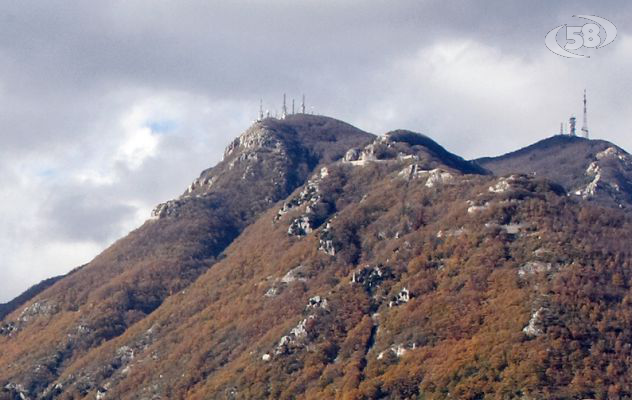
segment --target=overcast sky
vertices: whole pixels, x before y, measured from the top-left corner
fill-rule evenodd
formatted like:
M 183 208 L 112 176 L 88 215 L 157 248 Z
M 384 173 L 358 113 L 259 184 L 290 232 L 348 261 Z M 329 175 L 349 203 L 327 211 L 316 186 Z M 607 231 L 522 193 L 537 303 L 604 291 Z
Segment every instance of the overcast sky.
M 588 88 L 590 120 L 593 137 L 604 138 L 632 151 L 632 40 L 627 22 L 632 20 L 630 1 L 388 1 L 267 0 L 257 1 L 72 1 L 6 0 L 0 10 L 0 301 L 8 300 L 32 284 L 85 263 L 113 241 L 141 224 L 156 204 L 179 195 L 202 170 L 218 162 L 227 143 L 245 129 L 256 116 L 260 97 L 271 111 L 279 110 L 283 92 L 298 99 L 305 92 L 310 110 L 347 121 L 377 135 L 400 127 L 425 133 L 450 149 L 468 158 L 505 153 L 554 134 L 571 113 L 580 114 L 582 89 Z M 580 25 L 588 21 L 572 17 L 577 14 L 596 15 L 609 19 L 618 27 L 618 36 L 610 46 L 588 52 L 591 58 L 571 59 L 554 55 L 544 45 L 545 34 L 561 24 Z

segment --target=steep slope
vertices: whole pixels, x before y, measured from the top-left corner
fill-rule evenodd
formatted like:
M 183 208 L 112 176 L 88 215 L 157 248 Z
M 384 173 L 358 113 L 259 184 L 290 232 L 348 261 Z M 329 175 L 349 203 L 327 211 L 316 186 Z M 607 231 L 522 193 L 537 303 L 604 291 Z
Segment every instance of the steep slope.
M 483 158 L 475 161 L 480 165 L 500 176 L 514 173 L 535 174 L 560 183 L 573 195 L 614 208 L 632 208 L 632 156 L 612 143 L 601 140 L 589 140 L 578 137 L 557 135 L 541 141 L 520 150 L 498 157 Z
M 181 197 L 158 206 L 145 224 L 112 246 L 79 271 L 60 280 L 30 301 L 23 307 L 5 318 L 0 328 L 0 382 L 10 382 L 2 386 L 14 396 L 38 396 L 79 356 L 123 333 L 131 326 L 149 315 L 170 295 L 184 289 L 219 259 L 223 250 L 261 213 L 302 184 L 317 165 L 341 158 L 347 149 L 370 141 L 373 136 L 342 122 L 325 117 L 306 115 L 293 115 L 282 121 L 269 119 L 256 123 L 230 145 L 223 159 L 218 165 L 202 174 Z

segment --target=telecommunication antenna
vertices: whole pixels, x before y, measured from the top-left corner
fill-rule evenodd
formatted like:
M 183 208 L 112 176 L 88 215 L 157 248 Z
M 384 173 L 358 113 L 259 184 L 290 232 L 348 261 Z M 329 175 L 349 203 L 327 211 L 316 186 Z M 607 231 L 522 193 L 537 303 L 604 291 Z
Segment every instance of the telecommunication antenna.
M 283 99 L 282 115 L 281 118 L 284 119 L 285 119 L 287 115 L 286 95 L 284 92 Z
M 305 114 L 306 109 L 305 108 L 305 96 L 303 93 L 302 97 L 301 112 L 303 114 Z
M 581 130 L 582 132 L 582 136 L 587 139 L 589 138 L 589 133 L 587 119 L 587 102 L 586 89 L 584 90 L 583 105 L 583 125 Z

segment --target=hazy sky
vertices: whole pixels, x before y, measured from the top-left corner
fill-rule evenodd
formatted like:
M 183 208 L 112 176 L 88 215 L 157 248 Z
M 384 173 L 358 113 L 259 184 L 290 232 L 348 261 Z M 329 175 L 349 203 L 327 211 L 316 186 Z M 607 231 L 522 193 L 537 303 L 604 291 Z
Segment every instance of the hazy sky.
M 279 110 L 283 92 L 298 99 L 304 92 L 314 112 L 335 117 L 377 134 L 398 128 L 424 132 L 451 150 L 467 157 L 502 154 L 555 133 L 570 113 L 581 113 L 581 93 L 587 87 L 590 101 L 590 124 L 594 137 L 608 139 L 632 151 L 632 40 L 627 22 L 632 20 L 632 4 L 628 1 L 379 1 L 289 1 L 74 1 L 4 0 L 0 12 L 0 299 L 6 301 L 32 284 L 87 262 L 103 248 L 143 222 L 156 204 L 179 195 L 201 170 L 217 163 L 228 141 L 246 128 L 257 114 L 260 97 L 271 111 Z M 591 59 L 566 59 L 544 48 L 545 33 L 562 24 L 581 25 L 587 21 L 571 17 L 578 14 L 597 15 L 611 20 L 618 28 L 618 38 L 609 46 L 590 52 Z

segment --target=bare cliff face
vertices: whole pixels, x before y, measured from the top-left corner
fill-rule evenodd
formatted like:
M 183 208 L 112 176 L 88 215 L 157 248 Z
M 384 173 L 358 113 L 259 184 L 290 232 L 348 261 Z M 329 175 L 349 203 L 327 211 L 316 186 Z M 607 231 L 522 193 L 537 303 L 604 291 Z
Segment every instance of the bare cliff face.
M 487 169 L 450 153 L 428 137 L 407 131 L 394 131 L 378 138 L 331 118 L 297 114 L 284 120 L 267 119 L 254 125 L 227 147 L 223 161 L 201 174 L 180 197 L 158 206 L 145 224 L 79 270 L 53 284 L 7 316 L 0 325 L 0 398 L 89 399 L 338 399 L 625 398 L 632 395 L 626 362 L 632 357 L 630 319 L 632 258 L 626 238 L 632 233 L 632 217 L 626 212 L 570 191 L 592 183 L 579 172 L 561 171 L 559 182 L 513 169 L 500 177 L 500 162 L 481 162 Z M 604 170 L 623 167 L 627 156 L 610 145 L 593 149 L 577 167 L 601 173 L 600 182 L 611 182 Z

